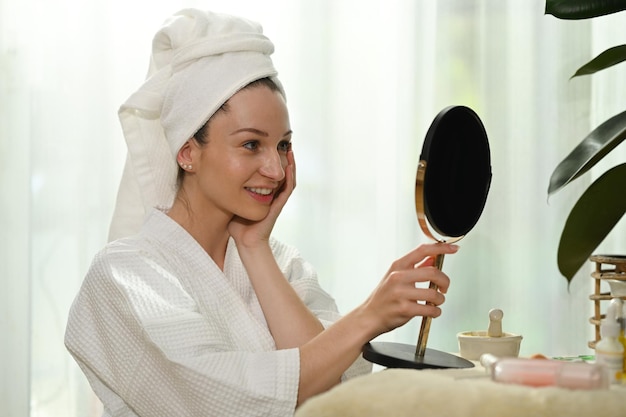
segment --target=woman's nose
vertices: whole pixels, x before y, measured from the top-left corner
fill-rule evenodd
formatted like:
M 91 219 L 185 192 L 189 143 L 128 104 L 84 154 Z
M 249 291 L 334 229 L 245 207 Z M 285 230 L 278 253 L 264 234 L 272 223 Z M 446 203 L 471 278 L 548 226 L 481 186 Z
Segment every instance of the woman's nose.
M 272 152 L 268 152 L 264 160 L 260 170 L 261 174 L 265 176 L 274 180 L 279 181 L 283 179 L 285 175 L 282 159 L 280 153 L 276 151 Z

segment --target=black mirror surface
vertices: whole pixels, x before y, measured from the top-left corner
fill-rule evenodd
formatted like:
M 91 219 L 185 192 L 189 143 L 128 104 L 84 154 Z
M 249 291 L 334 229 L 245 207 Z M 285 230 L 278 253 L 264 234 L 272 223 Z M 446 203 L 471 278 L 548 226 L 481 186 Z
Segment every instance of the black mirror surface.
M 485 129 L 480 119 L 474 111 L 464 106 L 451 106 L 442 110 L 433 121 L 426 135 L 420 160 L 425 163 L 423 186 L 422 195 L 426 218 L 436 232 L 446 237 L 458 237 L 467 234 L 476 224 L 485 206 L 492 176 L 489 144 Z

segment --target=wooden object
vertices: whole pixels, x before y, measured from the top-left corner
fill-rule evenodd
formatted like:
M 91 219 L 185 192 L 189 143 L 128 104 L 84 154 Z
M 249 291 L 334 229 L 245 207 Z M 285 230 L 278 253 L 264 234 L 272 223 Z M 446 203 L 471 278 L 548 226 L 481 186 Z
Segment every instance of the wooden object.
M 590 261 L 595 262 L 595 271 L 590 275 L 594 280 L 594 293 L 588 297 L 594 302 L 594 314 L 589 320 L 591 324 L 595 327 L 595 340 L 589 341 L 588 346 L 595 350 L 596 343 L 601 339 L 600 329 L 601 321 L 606 315 L 602 314 L 601 305 L 602 301 L 609 301 L 614 298 L 609 291 L 602 291 L 602 281 L 613 280 L 626 281 L 626 255 L 594 255 L 590 257 Z M 626 295 L 618 298 L 626 299 Z

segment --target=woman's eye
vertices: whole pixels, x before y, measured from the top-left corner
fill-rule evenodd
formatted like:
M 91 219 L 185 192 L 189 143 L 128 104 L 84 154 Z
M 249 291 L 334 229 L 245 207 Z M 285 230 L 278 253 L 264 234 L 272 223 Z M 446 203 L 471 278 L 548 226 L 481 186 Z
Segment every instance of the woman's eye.
M 258 141 L 250 141 L 243 144 L 244 148 L 251 150 L 257 150 L 259 146 Z
M 291 148 L 291 142 L 287 141 L 282 141 L 284 142 L 280 142 L 278 146 L 278 150 L 281 152 L 288 152 Z

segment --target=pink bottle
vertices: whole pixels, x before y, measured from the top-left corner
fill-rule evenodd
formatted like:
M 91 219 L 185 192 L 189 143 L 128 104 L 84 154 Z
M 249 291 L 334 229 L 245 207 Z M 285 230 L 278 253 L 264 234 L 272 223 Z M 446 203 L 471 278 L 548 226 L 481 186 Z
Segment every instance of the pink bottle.
M 507 358 L 498 358 L 490 354 L 481 355 L 480 361 L 490 374 L 492 379 L 496 382 L 518 384 L 536 387 L 549 386 L 555 386 L 572 389 L 608 389 L 608 380 L 605 368 L 598 365 L 582 362 L 571 362 L 543 359 Z

